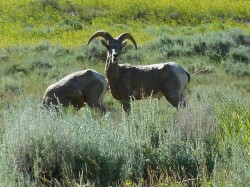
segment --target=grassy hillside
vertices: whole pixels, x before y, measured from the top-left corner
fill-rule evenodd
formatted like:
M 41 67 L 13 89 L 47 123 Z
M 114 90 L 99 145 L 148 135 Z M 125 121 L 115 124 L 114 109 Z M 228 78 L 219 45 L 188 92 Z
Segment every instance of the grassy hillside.
M 176 1 L 166 0 L 151 1 L 147 0 L 97 1 L 32 0 L 16 1 L 12 0 L 6 1 L 0 0 L 0 158 L 0 186 L 68 186 L 72 187 L 95 186 L 225 186 L 249 186 L 250 176 L 250 68 L 250 2 L 242 0 L 234 1 L 180 0 Z M 119 63 L 142 64 L 150 64 L 171 61 L 175 61 L 191 74 L 188 95 L 189 107 L 177 111 L 164 98 L 157 100 L 150 98 L 132 103 L 132 113 L 128 116 L 123 112 L 119 102 L 108 91 L 105 100 L 109 113 L 105 116 L 87 107 L 77 111 L 70 107 L 66 109 L 59 108 L 59 113 L 44 110 L 41 106 L 42 95 L 47 87 L 70 73 L 88 68 L 95 69 L 103 75 L 106 57 L 106 50 L 97 40 L 86 47 L 88 37 L 94 32 L 101 29 L 107 30 L 114 36 L 124 32 L 130 32 L 134 37 L 139 47 L 136 51 L 131 44 L 123 49 Z
M 215 29 L 220 30 L 227 29 L 231 27 L 238 27 L 246 30 L 250 32 L 249 28 L 250 14 L 250 5 L 249 1 L 233 1 L 221 0 L 217 1 L 199 0 L 191 1 L 181 0 L 175 1 L 167 0 L 159 0 L 153 3 L 149 0 L 143 1 L 134 1 L 130 0 L 116 1 L 99 1 L 95 0 L 91 1 L 72 1 L 44 0 L 6 1 L 0 0 L 1 7 L 0 10 L 1 27 L 0 44 L 2 47 L 12 45 L 35 45 L 45 40 L 47 40 L 55 44 L 59 43 L 69 47 L 73 47 L 85 44 L 90 33 L 100 29 L 104 29 L 109 31 L 116 35 L 126 30 L 134 34 L 140 44 L 146 43 L 154 38 L 164 29 L 172 29 L 173 34 L 187 32 L 193 33 L 198 32 L 204 32 Z

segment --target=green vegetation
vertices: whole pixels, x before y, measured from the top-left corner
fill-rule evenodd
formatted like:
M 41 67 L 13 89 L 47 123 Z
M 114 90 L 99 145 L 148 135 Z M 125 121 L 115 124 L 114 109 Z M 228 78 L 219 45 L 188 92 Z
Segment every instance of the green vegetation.
M 172 30 L 173 34 L 187 32 L 193 33 L 198 32 L 205 32 L 213 30 L 221 30 L 233 27 L 238 27 L 247 30 L 249 33 L 250 3 L 244 0 L 237 1 L 217 0 L 210 1 L 208 0 L 180 0 L 176 1 L 168 0 L 159 0 L 153 3 L 149 0 L 140 0 L 135 2 L 131 0 L 115 1 L 107 0 L 101 1 L 95 0 L 91 1 L 85 0 L 75 0 L 71 1 L 61 0 L 32 0 L 18 1 L 10 0 L 8 1 L 0 0 L 1 8 L 0 6 L 1 31 L 0 38 L 1 46 L 18 45 L 35 45 L 47 40 L 55 44 L 60 44 L 69 47 L 73 47 L 81 45 L 85 43 L 90 34 L 97 30 L 102 29 L 107 30 L 115 35 L 119 34 L 125 30 L 132 33 L 136 37 L 139 44 L 146 43 L 154 38 L 165 29 Z
M 6 186 L 13 186 L 15 182 L 21 185 L 40 186 L 45 185 L 54 186 L 80 186 L 87 183 L 97 186 L 105 186 L 109 183 L 122 184 L 126 183 L 145 185 L 161 185 L 168 186 L 175 183 L 181 185 L 191 185 L 195 186 L 199 184 L 221 186 L 249 185 L 250 174 L 249 155 L 249 138 L 250 104 L 247 100 L 243 100 L 237 91 L 217 88 L 196 88 L 188 108 L 177 111 L 166 102 L 149 99 L 143 102 L 134 103 L 130 117 L 120 111 L 112 112 L 103 117 L 86 108 L 77 113 L 63 110 L 59 113 L 46 111 L 38 106 L 40 100 L 36 99 L 25 98 L 22 102 L 18 103 L 18 107 L 12 107 L 4 112 L 5 133 L 2 139 L 0 181 Z
M 250 3 L 246 1 L 228 1 L 224 0 L 212 1 L 203 0 L 185 1 L 158 0 L 153 4 L 148 0 L 134 2 L 130 0 L 116 1 L 82 1 L 46 0 L 4 1 L 0 0 L 0 135 L 0 186 L 68 186 L 72 187 L 95 186 L 228 186 L 249 186 L 250 176 L 250 39 L 249 31 Z M 149 64 L 170 61 L 175 61 L 185 68 L 191 75 L 188 98 L 189 104 L 187 108 L 176 110 L 163 98 L 159 100 L 150 98 L 132 103 L 132 113 L 128 116 L 123 112 L 119 102 L 114 99 L 109 90 L 104 100 L 110 112 L 103 117 L 99 111 L 86 107 L 77 112 L 71 107 L 66 109 L 60 108 L 58 112 L 44 110 L 41 106 L 42 97 L 46 87 L 70 73 L 88 68 L 94 69 L 103 74 L 106 60 L 106 51 L 99 41 L 94 41 L 87 48 L 86 44 L 89 36 L 98 29 L 105 29 L 115 36 L 123 32 L 131 32 L 139 46 L 138 51 L 130 44 L 124 49 L 120 58 L 120 63 L 141 64 Z

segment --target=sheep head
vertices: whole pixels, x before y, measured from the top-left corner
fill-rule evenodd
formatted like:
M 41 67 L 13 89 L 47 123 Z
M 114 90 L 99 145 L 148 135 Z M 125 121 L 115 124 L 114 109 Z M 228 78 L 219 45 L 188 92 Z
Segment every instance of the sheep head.
M 137 50 L 137 45 L 135 40 L 130 33 L 123 33 L 118 36 L 119 37 L 113 38 L 108 32 L 104 31 L 97 31 L 90 37 L 87 45 L 95 38 L 100 37 L 104 38 L 100 40 L 103 46 L 107 49 L 108 53 L 108 58 L 110 58 L 113 63 L 116 63 L 118 60 L 118 56 L 120 55 L 122 48 L 124 48 L 127 44 L 126 39 L 131 40 Z

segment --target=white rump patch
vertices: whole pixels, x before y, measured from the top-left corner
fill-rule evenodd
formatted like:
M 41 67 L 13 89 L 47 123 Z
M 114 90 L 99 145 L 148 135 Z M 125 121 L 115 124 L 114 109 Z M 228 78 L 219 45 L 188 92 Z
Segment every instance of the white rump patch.
M 178 78 L 180 83 L 181 89 L 181 91 L 185 88 L 188 83 L 188 76 L 184 69 L 181 66 L 174 62 L 169 62 L 167 63 L 171 65 L 171 69 L 174 71 Z

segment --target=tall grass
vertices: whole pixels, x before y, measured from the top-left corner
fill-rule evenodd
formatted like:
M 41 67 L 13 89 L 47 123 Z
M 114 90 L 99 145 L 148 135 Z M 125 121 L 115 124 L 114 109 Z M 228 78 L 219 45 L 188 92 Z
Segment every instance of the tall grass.
M 17 185 L 38 186 L 46 185 L 57 186 L 74 186 L 86 184 L 91 184 L 95 186 L 120 185 L 167 185 L 176 184 L 197 186 L 201 184 L 206 185 L 211 184 L 216 185 L 247 185 L 250 179 L 249 150 L 249 122 L 250 102 L 239 97 L 238 93 L 219 89 L 201 88 L 195 90 L 190 100 L 188 108 L 177 111 L 171 107 L 166 101 L 148 100 L 133 103 L 131 115 L 127 116 L 120 108 L 115 108 L 119 111 L 115 115 L 111 113 L 105 116 L 101 116 L 87 108 L 76 113 L 70 110 L 62 110 L 58 113 L 51 111 L 47 111 L 39 107 L 38 100 L 25 99 L 16 107 L 12 107 L 4 112 L 4 122 L 0 154 L 1 154 L 0 181 L 3 186 L 13 186 Z M 231 120 L 225 116 L 236 118 L 230 114 L 235 112 L 235 108 L 229 107 L 233 104 L 237 109 L 237 120 L 241 120 L 241 125 L 236 127 L 240 130 L 235 130 Z M 228 123 L 225 119 L 230 120 L 232 124 Z M 228 107 L 225 111 L 223 106 Z

